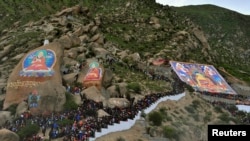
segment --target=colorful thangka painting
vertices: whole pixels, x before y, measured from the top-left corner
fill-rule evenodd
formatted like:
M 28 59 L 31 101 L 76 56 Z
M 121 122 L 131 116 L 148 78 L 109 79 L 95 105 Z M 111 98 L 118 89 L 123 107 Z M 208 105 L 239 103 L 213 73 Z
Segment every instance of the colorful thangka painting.
M 204 91 L 214 93 L 234 94 L 236 94 L 236 93 L 228 84 L 224 79 L 212 65 L 208 65 L 191 63 L 180 62 L 174 61 L 170 61 L 171 66 L 181 80 L 191 86 L 197 91 Z
M 84 82 L 88 81 L 101 80 L 102 76 L 102 70 L 99 66 L 99 63 L 97 62 L 93 62 L 89 64 L 89 69 L 85 77 L 84 78 Z
M 28 99 L 29 107 L 30 108 L 34 108 L 38 107 L 38 104 L 40 97 L 38 94 L 39 93 L 35 90 L 31 93 L 30 94 Z
M 23 67 L 19 74 L 21 76 L 32 77 L 30 76 L 39 77 L 53 76 L 54 72 L 53 67 L 56 61 L 56 56 L 54 51 L 49 49 L 40 49 L 42 50 L 37 50 L 28 54 L 25 58 L 23 62 Z

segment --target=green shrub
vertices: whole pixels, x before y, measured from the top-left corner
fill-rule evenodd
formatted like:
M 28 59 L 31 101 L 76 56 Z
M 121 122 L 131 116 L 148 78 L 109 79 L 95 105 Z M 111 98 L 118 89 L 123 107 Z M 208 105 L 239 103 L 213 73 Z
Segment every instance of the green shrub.
M 8 109 L 8 111 L 12 112 L 11 113 L 11 115 L 15 115 L 17 106 L 19 105 L 16 104 L 11 105 Z
M 120 137 L 115 140 L 117 141 L 127 141 L 122 137 Z
M 223 112 L 221 107 L 217 106 L 215 106 L 214 109 L 217 113 L 222 113 Z
M 72 110 L 77 109 L 78 106 L 75 102 L 72 95 L 69 93 L 65 93 L 66 97 L 66 102 L 63 104 L 65 105 L 63 105 L 65 110 Z
M 239 109 L 235 106 L 237 105 L 229 105 L 227 109 L 230 111 L 237 111 Z
M 164 137 L 171 139 L 177 139 L 178 138 L 178 134 L 176 129 L 172 127 L 168 126 L 164 126 L 163 129 L 163 133 Z
M 206 124 L 208 122 L 211 121 L 212 113 L 211 111 L 207 113 L 203 119 Z
M 172 122 L 171 124 L 177 128 L 178 128 L 182 127 L 183 123 L 180 121 L 176 121 L 178 122 Z
M 222 113 L 218 118 L 225 123 L 229 123 L 230 119 L 230 117 L 228 113 Z
M 150 113 L 149 116 L 149 121 L 153 123 L 153 125 L 158 126 L 160 126 L 162 122 L 163 118 L 160 112 L 155 111 L 155 112 Z
M 169 115 L 168 115 L 166 107 L 163 107 L 159 109 L 159 111 L 161 114 L 164 121 L 172 121 L 172 117 Z
M 29 137 L 33 135 L 33 134 L 37 134 L 39 132 L 40 128 L 38 125 L 34 124 L 29 124 L 19 130 L 17 133 L 21 140 L 22 140 L 26 137 Z
M 199 114 L 191 114 L 191 115 L 195 121 L 199 121 L 200 120 L 199 116 L 200 118 Z
M 127 88 L 132 90 L 137 93 L 140 93 L 141 91 L 141 87 L 139 83 L 131 82 L 133 83 L 128 83 Z
M 189 105 L 191 106 L 187 106 L 186 105 L 185 110 L 192 114 L 194 114 L 196 110 L 195 110 L 193 106 Z
M 193 100 L 192 102 L 192 106 L 196 109 L 199 107 L 200 103 L 201 102 L 197 100 Z
M 167 111 L 166 107 L 161 107 L 159 111 L 163 114 L 166 114 L 166 109 Z

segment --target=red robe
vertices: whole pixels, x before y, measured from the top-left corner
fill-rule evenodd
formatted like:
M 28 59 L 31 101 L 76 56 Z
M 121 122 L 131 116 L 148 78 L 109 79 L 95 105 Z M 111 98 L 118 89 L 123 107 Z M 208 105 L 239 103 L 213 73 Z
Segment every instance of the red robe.
M 39 58 L 36 58 L 32 61 L 30 66 L 25 69 L 28 70 L 49 70 L 47 66 L 46 65 L 46 61 L 45 63 L 46 59 L 43 57 Z

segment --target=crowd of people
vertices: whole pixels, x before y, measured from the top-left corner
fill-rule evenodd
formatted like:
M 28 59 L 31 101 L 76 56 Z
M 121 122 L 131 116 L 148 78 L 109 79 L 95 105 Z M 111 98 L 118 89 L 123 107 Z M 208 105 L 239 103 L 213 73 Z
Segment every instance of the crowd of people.
M 201 94 L 205 96 L 210 96 L 215 98 L 219 98 L 226 99 L 234 101 L 232 102 L 238 105 L 250 105 L 250 101 L 249 96 L 246 96 L 238 94 L 234 94 L 218 93 L 203 92 L 205 91 L 201 92 L 198 92 Z
M 117 107 L 112 108 L 108 107 L 103 107 L 102 102 L 96 102 L 83 96 L 82 99 L 82 104 L 78 106 L 78 108 L 74 110 L 65 111 L 51 114 L 46 116 L 44 115 L 38 115 L 34 116 L 26 112 L 12 122 L 8 121 L 2 127 L 10 130 L 14 132 L 17 132 L 29 124 L 35 124 L 39 126 L 42 132 L 43 136 L 39 136 L 38 134 L 34 134 L 33 136 L 27 137 L 22 140 L 27 141 L 38 141 L 42 140 L 46 133 L 46 131 L 49 131 L 49 136 L 50 140 L 57 138 L 63 138 L 64 141 L 87 141 L 91 137 L 95 137 L 95 132 L 101 132 L 102 128 L 106 128 L 110 125 L 112 125 L 121 121 L 127 121 L 128 119 L 132 119 L 136 116 L 138 112 L 148 107 L 160 98 L 167 95 L 176 94 L 173 92 L 165 92 L 161 93 L 155 93 L 147 95 L 144 98 L 137 101 L 132 101 L 135 99 L 129 99 L 131 102 L 130 106 L 125 108 Z M 109 114 L 109 116 L 105 116 L 99 117 L 97 111 L 101 109 Z M 65 120 L 72 121 L 67 124 L 59 124 Z M 180 87 L 179 90 L 185 90 Z

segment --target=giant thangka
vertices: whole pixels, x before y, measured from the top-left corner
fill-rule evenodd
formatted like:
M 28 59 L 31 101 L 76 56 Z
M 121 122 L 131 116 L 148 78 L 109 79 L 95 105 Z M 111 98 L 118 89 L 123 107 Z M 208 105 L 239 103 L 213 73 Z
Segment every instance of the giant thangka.
M 174 61 L 170 61 L 171 66 L 176 73 L 182 81 L 186 83 L 192 87 L 197 91 L 207 92 L 214 93 L 235 94 L 237 94 L 228 84 L 215 68 L 211 65 L 201 64 L 191 63 Z
M 98 62 L 94 61 L 90 61 L 88 66 L 88 70 L 83 79 L 83 86 L 85 87 L 89 87 L 94 86 L 98 88 L 99 89 L 101 88 L 102 84 L 103 72 L 104 74 L 103 69 L 103 68 Z
M 8 80 L 6 92 L 6 97 L 4 103 L 4 109 L 6 109 L 10 106 L 14 104 L 18 104 L 23 101 L 27 99 L 29 105 L 28 105 L 32 113 L 38 113 L 46 111 L 46 110 L 51 111 L 60 111 L 63 103 L 65 102 L 65 89 L 62 85 L 62 77 L 60 71 L 60 66 L 63 54 L 63 49 L 62 45 L 58 42 L 53 42 L 53 43 L 45 45 L 30 51 L 22 58 L 18 64 L 13 70 Z

